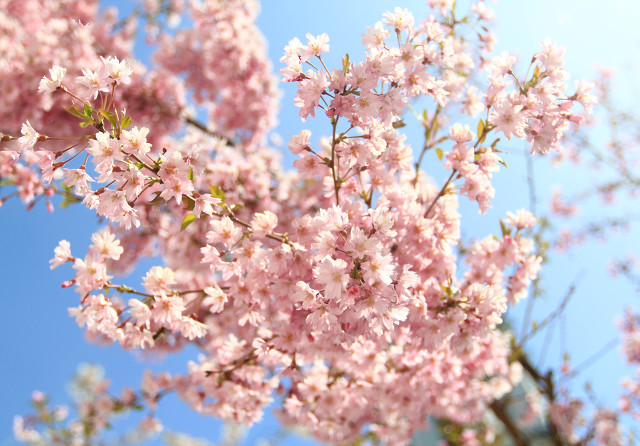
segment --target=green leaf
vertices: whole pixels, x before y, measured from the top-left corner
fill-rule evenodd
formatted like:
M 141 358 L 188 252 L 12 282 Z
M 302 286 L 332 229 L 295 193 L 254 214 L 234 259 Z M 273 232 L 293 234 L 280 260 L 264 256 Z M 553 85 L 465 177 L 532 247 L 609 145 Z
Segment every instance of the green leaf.
M 401 120 L 397 121 L 395 121 L 392 123 L 392 127 L 395 129 L 401 128 L 406 126 L 406 124 Z
M 110 112 L 106 110 L 102 109 L 100 109 L 100 114 L 105 118 L 106 118 L 111 125 L 113 129 L 117 129 L 117 124 L 115 116 Z
M 192 167 L 190 165 L 189 169 L 188 178 L 192 183 L 194 180 L 194 176 Z
M 435 150 L 437 156 L 440 161 L 443 159 L 443 150 L 441 148 L 437 147 Z
M 91 119 L 92 119 L 92 108 L 87 104 L 84 105 L 83 113 L 86 118 Z
M 477 130 L 477 134 L 479 138 L 482 136 L 485 128 L 485 124 L 483 120 L 481 118 L 478 123 Z
M 343 57 L 342 61 L 342 65 L 344 73 L 347 74 L 349 73 L 350 66 L 350 62 L 349 55 L 348 53 Z
M 511 229 L 500 219 L 499 221 L 501 229 L 502 235 L 503 237 L 507 236 L 511 234 Z
M 536 80 L 539 78 L 540 74 L 540 69 L 539 65 L 536 65 L 534 69 L 534 70 L 531 81 L 532 80 Z
M 123 116 L 121 123 L 121 128 L 124 129 L 128 128 L 131 124 L 132 121 L 130 117 L 128 116 Z
M 192 214 L 187 214 L 183 219 L 181 225 L 181 231 L 185 229 L 187 227 L 194 221 L 196 220 L 196 216 Z
M 70 107 L 64 107 L 65 111 L 66 111 L 74 116 L 84 120 L 85 118 L 84 114 L 83 113 L 77 106 L 74 105 Z
M 89 126 L 90 124 L 89 122 L 85 121 L 81 122 L 80 121 L 79 125 L 81 128 L 85 128 Z
M 218 186 L 214 186 L 210 185 L 210 187 L 211 195 L 215 198 L 220 199 L 224 204 L 225 200 L 225 195 L 223 190 Z

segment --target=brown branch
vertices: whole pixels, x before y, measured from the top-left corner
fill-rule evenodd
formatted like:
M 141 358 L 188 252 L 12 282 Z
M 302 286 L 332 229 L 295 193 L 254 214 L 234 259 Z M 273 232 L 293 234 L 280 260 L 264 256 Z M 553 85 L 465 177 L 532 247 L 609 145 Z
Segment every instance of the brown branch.
M 508 414 L 504 404 L 497 401 L 495 401 L 489 406 L 494 414 L 500 421 L 502 423 L 517 446 L 529 446 L 530 443 L 527 437 L 523 434 L 515 423 Z

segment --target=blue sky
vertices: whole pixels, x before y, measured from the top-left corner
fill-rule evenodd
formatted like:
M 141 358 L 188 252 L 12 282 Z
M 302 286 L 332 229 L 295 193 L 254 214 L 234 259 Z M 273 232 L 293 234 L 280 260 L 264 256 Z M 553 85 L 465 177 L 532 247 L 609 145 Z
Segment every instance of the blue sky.
M 147 365 L 134 354 L 124 353 L 116 347 L 98 347 L 84 340 L 82 331 L 66 313 L 66 308 L 77 305 L 77 296 L 72 290 L 62 290 L 59 285 L 73 274 L 66 266 L 50 271 L 48 262 L 59 239 L 68 239 L 74 252 L 84 252 L 97 225 L 91 212 L 78 206 L 48 214 L 40 204 L 28 213 L 17 200 L 10 200 L 0 210 L 0 274 L 3 308 L 0 312 L 0 351 L 5 359 L 0 362 L 0 446 L 12 445 L 11 422 L 13 415 L 28 413 L 28 397 L 35 388 L 48 393 L 57 404 L 67 402 L 65 385 L 80 362 L 102 363 L 116 390 L 125 384 L 135 385 Z M 538 0 L 534 2 L 506 0 L 490 6 L 496 9 L 499 49 L 519 53 L 526 61 L 537 50 L 539 42 L 547 35 L 566 48 L 567 69 L 577 77 L 593 77 L 595 65 L 614 67 L 619 73 L 616 89 L 621 102 L 631 105 L 638 94 L 636 61 L 640 60 L 640 36 L 634 21 L 640 9 L 634 1 L 610 0 L 605 5 L 594 0 Z M 566 338 L 554 337 L 545 364 L 558 364 L 564 343 L 572 353 L 573 363 L 578 364 L 616 335 L 613 319 L 628 301 L 640 309 L 633 287 L 621 281 L 613 281 L 603 269 L 609 257 L 626 253 L 630 246 L 640 246 L 637 232 L 609 239 L 606 244 L 589 244 L 552 263 L 544 272 L 548 294 L 545 302 L 537 307 L 536 319 L 540 320 L 555 307 L 576 275 L 585 272 L 565 322 Z M 348 51 L 352 60 L 358 60 L 361 33 L 395 5 L 409 8 L 420 18 L 427 12 L 426 1 L 334 1 L 265 0 L 259 22 L 269 42 L 269 52 L 276 68 L 283 48 L 292 37 L 328 32 L 336 60 Z M 509 147 L 508 168 L 496 177 L 497 195 L 492 212 L 479 219 L 471 206 L 463 206 L 465 214 L 474 219 L 474 235 L 482 236 L 499 230 L 496 220 L 507 211 L 527 206 L 523 147 Z M 219 424 L 213 420 L 196 417 L 179 401 L 171 400 L 159 411 L 159 417 L 173 430 L 186 431 L 213 441 L 217 439 Z M 624 368 L 615 350 L 584 373 L 593 382 L 596 393 L 609 404 L 615 404 L 619 377 L 632 371 Z M 541 204 L 546 203 L 551 184 L 566 183 L 565 188 L 581 189 L 594 179 L 580 172 L 564 173 L 550 169 L 544 160 L 535 166 Z M 286 139 L 304 126 L 291 102 L 293 90 L 285 89 L 277 131 Z M 151 363 L 153 369 L 182 370 L 195 352 L 186 351 L 162 363 Z M 258 436 L 271 437 L 278 427 L 271 420 L 256 426 L 246 444 L 253 444 Z M 537 359 L 542 339 L 532 345 L 533 357 Z M 410 134 L 410 141 L 416 147 L 422 144 L 418 136 Z M 522 303 L 514 313 L 514 320 L 520 319 L 524 307 Z M 574 390 L 581 390 L 583 378 L 572 384 Z M 301 444 L 291 439 L 289 444 Z

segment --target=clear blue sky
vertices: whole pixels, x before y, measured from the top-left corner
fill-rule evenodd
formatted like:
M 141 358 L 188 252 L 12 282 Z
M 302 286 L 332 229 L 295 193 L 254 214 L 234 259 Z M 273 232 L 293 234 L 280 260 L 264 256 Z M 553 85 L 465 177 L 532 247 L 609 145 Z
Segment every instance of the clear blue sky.
M 68 239 L 74 252 L 84 252 L 97 223 L 91 212 L 78 206 L 48 214 L 41 205 L 29 212 L 17 200 L 10 200 L 0 210 L 0 279 L 3 308 L 0 314 L 0 411 L 0 446 L 12 445 L 11 421 L 14 414 L 24 414 L 29 411 L 28 400 L 32 390 L 38 389 L 50 394 L 56 403 L 66 403 L 65 384 L 81 361 L 102 363 L 116 390 L 125 384 L 135 385 L 148 365 L 114 347 L 102 348 L 84 341 L 82 331 L 66 313 L 67 307 L 77 305 L 77 296 L 72 290 L 60 290 L 60 284 L 73 274 L 65 266 L 52 271 L 47 264 L 59 239 Z M 593 0 L 539 0 L 535 2 L 506 0 L 492 5 L 497 12 L 499 48 L 521 54 L 527 60 L 538 48 L 538 44 L 546 35 L 567 48 L 567 68 L 576 77 L 592 77 L 595 64 L 616 68 L 619 73 L 618 95 L 623 99 L 637 97 L 637 68 L 633 64 L 640 59 L 640 35 L 635 22 L 640 9 L 634 2 L 611 0 L 604 4 Z M 636 308 L 640 308 L 632 287 L 611 280 L 603 269 L 608 258 L 640 244 L 637 233 L 612 239 L 604 245 L 591 245 L 573 252 L 565 259 L 552 264 L 544 273 L 549 294 L 548 305 L 541 305 L 538 320 L 553 309 L 576 274 L 584 269 L 586 274 L 569 309 L 566 342 L 576 365 L 618 333 L 612 323 L 614 315 L 622 312 L 623 303 L 635 301 Z M 284 0 L 265 0 L 259 22 L 269 42 L 269 51 L 276 67 L 284 46 L 292 37 L 329 32 L 332 52 L 338 57 L 349 51 L 352 60 L 357 60 L 361 33 L 395 5 L 408 7 L 422 18 L 427 9 L 425 1 L 390 2 L 386 1 Z M 496 177 L 498 194 L 494 202 L 494 212 L 475 220 L 476 236 L 498 231 L 497 221 L 506 211 L 527 206 L 523 159 L 521 147 L 512 147 L 508 170 Z M 194 418 L 191 411 L 175 399 L 160 407 L 159 417 L 171 429 L 188 432 L 215 441 L 218 437 L 218 424 L 211 419 Z M 624 371 L 615 351 L 587 371 L 597 394 L 613 405 L 618 391 L 617 381 Z M 303 127 L 291 102 L 293 92 L 287 89 L 283 99 L 278 132 L 286 139 Z M 546 203 L 551 184 L 565 182 L 569 179 L 539 163 L 536 167 L 541 203 Z M 186 351 L 166 363 L 150 365 L 155 369 L 181 370 L 194 352 Z M 247 443 L 252 445 L 259 436 L 271 437 L 277 428 L 271 420 L 256 427 Z M 590 178 L 573 175 L 565 188 L 577 188 L 589 184 Z M 549 353 L 547 364 L 557 363 L 561 354 L 557 348 Z M 413 146 L 421 145 L 419 137 L 410 135 Z M 475 212 L 468 206 L 465 212 L 474 218 Z M 556 337 L 553 346 L 562 345 Z M 109 4 L 128 3 L 111 0 Z M 523 304 L 514 313 L 522 313 Z

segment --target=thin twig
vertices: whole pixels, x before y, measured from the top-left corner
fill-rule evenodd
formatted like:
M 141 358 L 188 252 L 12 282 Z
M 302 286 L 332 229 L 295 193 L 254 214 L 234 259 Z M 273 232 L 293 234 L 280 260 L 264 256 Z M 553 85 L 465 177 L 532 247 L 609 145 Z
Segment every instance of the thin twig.
M 520 340 L 519 345 L 521 347 L 538 332 L 562 313 L 567 305 L 569 301 L 575 292 L 577 283 L 581 277 L 585 274 L 580 274 L 574 281 L 570 286 L 563 300 L 558 308 L 552 313 L 542 322 L 539 324 Z
M 578 375 L 587 368 L 593 364 L 612 349 L 620 342 L 617 337 L 612 339 L 597 351 L 581 363 L 576 367 L 569 373 L 565 375 L 559 380 L 557 384 L 560 385 L 564 384 L 570 380 Z

